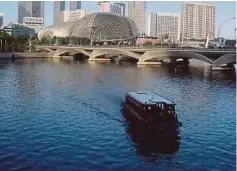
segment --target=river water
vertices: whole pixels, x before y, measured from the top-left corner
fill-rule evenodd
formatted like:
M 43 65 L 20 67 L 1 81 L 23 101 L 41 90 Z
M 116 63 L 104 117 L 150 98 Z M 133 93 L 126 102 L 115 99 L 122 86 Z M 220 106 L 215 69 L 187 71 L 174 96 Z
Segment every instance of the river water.
M 46 60 L 40 59 L 28 60 L 0 61 L 0 170 L 130 170 L 223 170 L 235 170 L 236 154 L 236 95 L 235 72 L 210 72 L 209 67 L 202 62 L 192 61 L 188 68 L 175 68 L 166 66 L 154 67 L 138 67 L 134 64 L 124 63 L 118 64 L 110 63 L 106 64 L 96 63 L 89 64 L 71 60 L 66 61 L 50 59 Z M 126 91 L 147 90 L 159 93 L 175 102 L 178 115 L 182 123 L 182 129 L 177 139 L 169 141 L 161 140 L 154 143 L 151 135 L 144 135 L 136 130 L 130 122 L 126 120 L 120 111 L 120 105 Z

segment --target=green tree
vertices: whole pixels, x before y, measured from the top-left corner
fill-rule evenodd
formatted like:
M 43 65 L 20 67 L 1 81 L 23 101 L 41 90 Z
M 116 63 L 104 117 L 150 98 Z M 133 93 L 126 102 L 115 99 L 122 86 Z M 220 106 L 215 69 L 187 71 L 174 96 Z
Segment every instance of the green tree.
M 164 36 L 165 39 L 168 39 L 169 35 L 167 32 Z
M 152 42 L 147 42 L 143 45 L 146 47 L 152 46 L 153 45 Z

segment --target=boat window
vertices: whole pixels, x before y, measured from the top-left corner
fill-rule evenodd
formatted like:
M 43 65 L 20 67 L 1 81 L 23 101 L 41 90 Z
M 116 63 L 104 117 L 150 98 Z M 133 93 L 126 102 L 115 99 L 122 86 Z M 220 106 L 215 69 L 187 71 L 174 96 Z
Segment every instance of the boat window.
M 148 110 L 151 110 L 151 106 L 148 106 Z

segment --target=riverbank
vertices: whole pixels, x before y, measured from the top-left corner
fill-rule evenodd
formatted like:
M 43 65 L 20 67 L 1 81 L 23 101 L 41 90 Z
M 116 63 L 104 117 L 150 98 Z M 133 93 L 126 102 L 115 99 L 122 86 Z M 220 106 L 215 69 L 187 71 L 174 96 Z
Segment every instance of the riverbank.
M 13 53 L 0 53 L 0 60 L 14 59 L 18 59 L 33 58 L 52 58 L 53 56 L 51 54 L 43 52 L 39 52 L 27 53 L 22 52 L 16 53 L 11 52 Z

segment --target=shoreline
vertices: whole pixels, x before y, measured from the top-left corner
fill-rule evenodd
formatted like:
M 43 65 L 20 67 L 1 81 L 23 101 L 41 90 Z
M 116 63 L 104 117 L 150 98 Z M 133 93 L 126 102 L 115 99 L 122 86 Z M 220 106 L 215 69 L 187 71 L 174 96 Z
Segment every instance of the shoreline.
M 52 54 L 39 52 L 15 52 L 17 53 L 13 52 L 8 52 L 10 53 L 0 53 L 0 60 L 19 59 L 34 58 L 53 58 Z

